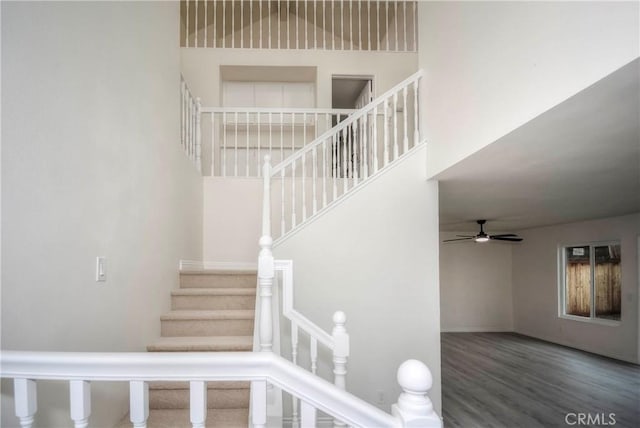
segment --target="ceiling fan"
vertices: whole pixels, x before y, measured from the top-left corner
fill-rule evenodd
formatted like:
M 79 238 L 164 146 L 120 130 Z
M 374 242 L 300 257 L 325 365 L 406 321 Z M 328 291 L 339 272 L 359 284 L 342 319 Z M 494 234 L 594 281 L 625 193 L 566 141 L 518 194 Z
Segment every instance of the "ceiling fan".
M 478 220 L 476 221 L 480 226 L 480 232 L 476 235 L 472 236 L 468 235 L 455 235 L 459 237 L 459 238 L 445 240 L 442 242 L 447 242 L 469 240 L 473 240 L 479 243 L 487 242 L 491 240 L 495 240 L 515 242 L 519 242 L 524 239 L 514 234 L 507 234 L 489 235 L 485 233 L 483 227 L 487 220 Z

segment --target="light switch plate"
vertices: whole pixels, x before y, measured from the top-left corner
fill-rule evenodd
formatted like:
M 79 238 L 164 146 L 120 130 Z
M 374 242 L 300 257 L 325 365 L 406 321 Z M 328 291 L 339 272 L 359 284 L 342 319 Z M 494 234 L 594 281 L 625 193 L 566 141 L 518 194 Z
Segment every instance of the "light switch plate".
M 105 282 L 106 280 L 106 257 L 97 257 L 96 260 L 96 281 L 99 282 Z

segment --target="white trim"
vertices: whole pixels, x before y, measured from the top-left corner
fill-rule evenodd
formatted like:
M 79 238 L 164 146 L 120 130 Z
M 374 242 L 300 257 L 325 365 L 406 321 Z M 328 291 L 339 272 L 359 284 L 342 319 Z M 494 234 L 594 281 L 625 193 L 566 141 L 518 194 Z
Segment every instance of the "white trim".
M 511 328 L 491 327 L 454 327 L 452 328 L 442 328 L 440 333 L 453 333 L 490 332 L 502 333 L 504 332 L 513 333 L 515 329 Z
M 622 325 L 621 321 L 614 320 L 610 320 L 605 318 L 589 317 L 585 317 L 565 314 L 560 314 L 558 317 L 561 319 L 588 323 L 593 324 L 598 324 L 613 327 L 618 327 Z
M 57 352 L 3 351 L 0 356 L 1 377 L 37 380 L 48 379 L 94 381 L 234 381 L 266 381 L 299 398 L 310 405 L 355 427 L 391 427 L 400 426 L 400 421 L 393 416 L 270 352 L 175 352 L 150 353 L 144 352 L 130 353 Z
M 205 261 L 179 260 L 179 272 L 187 272 L 211 270 L 238 271 L 257 271 L 258 265 L 254 262 L 223 262 Z

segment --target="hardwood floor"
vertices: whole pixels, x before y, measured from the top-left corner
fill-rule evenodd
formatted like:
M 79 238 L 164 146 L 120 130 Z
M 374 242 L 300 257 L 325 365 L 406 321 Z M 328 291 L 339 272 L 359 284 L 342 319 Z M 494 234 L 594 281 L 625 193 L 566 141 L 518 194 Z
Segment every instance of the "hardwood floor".
M 608 426 L 640 428 L 640 366 L 553 344 L 513 333 L 442 333 L 442 383 L 443 417 L 445 427 L 507 427 L 511 428 Z M 578 413 L 590 414 L 591 420 L 585 415 L 582 424 L 578 423 Z

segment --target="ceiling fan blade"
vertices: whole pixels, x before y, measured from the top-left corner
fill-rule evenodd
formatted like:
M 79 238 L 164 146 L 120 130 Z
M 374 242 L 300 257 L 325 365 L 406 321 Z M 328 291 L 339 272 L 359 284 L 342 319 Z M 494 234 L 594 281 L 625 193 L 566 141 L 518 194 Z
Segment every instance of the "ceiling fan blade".
M 458 237 L 471 238 L 475 238 L 475 236 L 473 235 L 455 235 Z
M 502 237 L 517 237 L 517 235 L 515 234 L 498 234 L 494 235 L 490 235 L 493 237 L 501 238 Z
M 460 238 L 450 239 L 442 241 L 443 242 L 450 242 L 455 241 L 470 240 L 474 238 L 472 237 L 467 237 L 463 238 Z
M 514 242 L 519 242 L 523 240 L 523 238 L 517 237 L 502 237 L 490 236 L 490 239 L 493 240 L 509 241 Z

